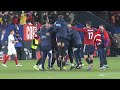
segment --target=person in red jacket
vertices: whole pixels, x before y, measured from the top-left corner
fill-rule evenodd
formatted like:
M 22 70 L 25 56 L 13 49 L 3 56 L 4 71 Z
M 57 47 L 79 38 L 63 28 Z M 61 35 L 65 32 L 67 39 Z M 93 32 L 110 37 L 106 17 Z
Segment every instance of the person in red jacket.
M 105 26 L 103 25 L 99 25 L 99 27 L 96 33 L 95 34 L 94 39 L 95 45 L 98 50 L 99 55 L 100 59 L 100 69 L 104 69 L 108 68 L 106 56 L 106 52 L 105 54 L 106 50 L 107 46 L 108 47 L 110 39 L 109 40 L 109 36 L 106 30 L 105 31 Z
M 20 21 L 20 17 L 19 19 L 18 14 L 16 14 L 12 19 L 12 23 L 15 24 L 17 24 L 18 25 Z

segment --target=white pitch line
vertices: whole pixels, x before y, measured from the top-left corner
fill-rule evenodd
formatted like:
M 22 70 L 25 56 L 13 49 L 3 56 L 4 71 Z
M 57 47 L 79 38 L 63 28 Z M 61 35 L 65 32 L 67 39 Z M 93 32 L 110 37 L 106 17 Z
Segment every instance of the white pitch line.
M 107 75 L 110 75 L 117 74 L 115 75 L 120 74 L 120 72 L 111 72 L 109 73 L 99 74 L 100 77 L 112 77 Z

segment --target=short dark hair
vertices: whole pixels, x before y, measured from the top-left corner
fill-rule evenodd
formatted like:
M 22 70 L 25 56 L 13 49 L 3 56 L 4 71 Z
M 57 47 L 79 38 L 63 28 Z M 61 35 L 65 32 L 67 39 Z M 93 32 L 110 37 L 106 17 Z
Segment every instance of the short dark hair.
M 43 25 L 46 24 L 47 20 L 43 20 L 41 24 Z
M 103 26 L 105 29 L 105 25 L 104 24 L 100 24 L 99 26 Z
M 12 30 L 14 29 L 10 30 L 10 33 L 15 30 Z
M 88 21 L 85 23 L 89 25 L 92 26 L 92 22 L 91 21 Z
M 63 19 L 65 17 L 62 15 L 58 15 L 58 19 Z
M 2 28 L 1 31 L 2 31 L 6 30 Z

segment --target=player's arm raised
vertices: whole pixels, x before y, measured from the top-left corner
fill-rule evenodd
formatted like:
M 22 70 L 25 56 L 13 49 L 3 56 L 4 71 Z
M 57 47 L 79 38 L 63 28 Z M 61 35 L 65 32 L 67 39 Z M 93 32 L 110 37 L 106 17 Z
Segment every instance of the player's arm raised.
M 79 32 L 86 32 L 86 29 L 84 28 L 75 28 L 77 27 L 70 25 L 72 24 L 68 24 L 68 27 Z

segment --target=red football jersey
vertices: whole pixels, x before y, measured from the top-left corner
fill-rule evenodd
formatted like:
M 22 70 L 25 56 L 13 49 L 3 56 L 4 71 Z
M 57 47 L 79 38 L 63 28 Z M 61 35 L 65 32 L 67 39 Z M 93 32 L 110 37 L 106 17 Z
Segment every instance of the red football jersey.
M 83 28 L 77 28 L 72 26 L 71 29 L 81 32 L 84 32 L 84 44 L 89 45 L 94 45 L 94 37 L 95 29 L 93 28 L 85 28 L 87 27 Z

